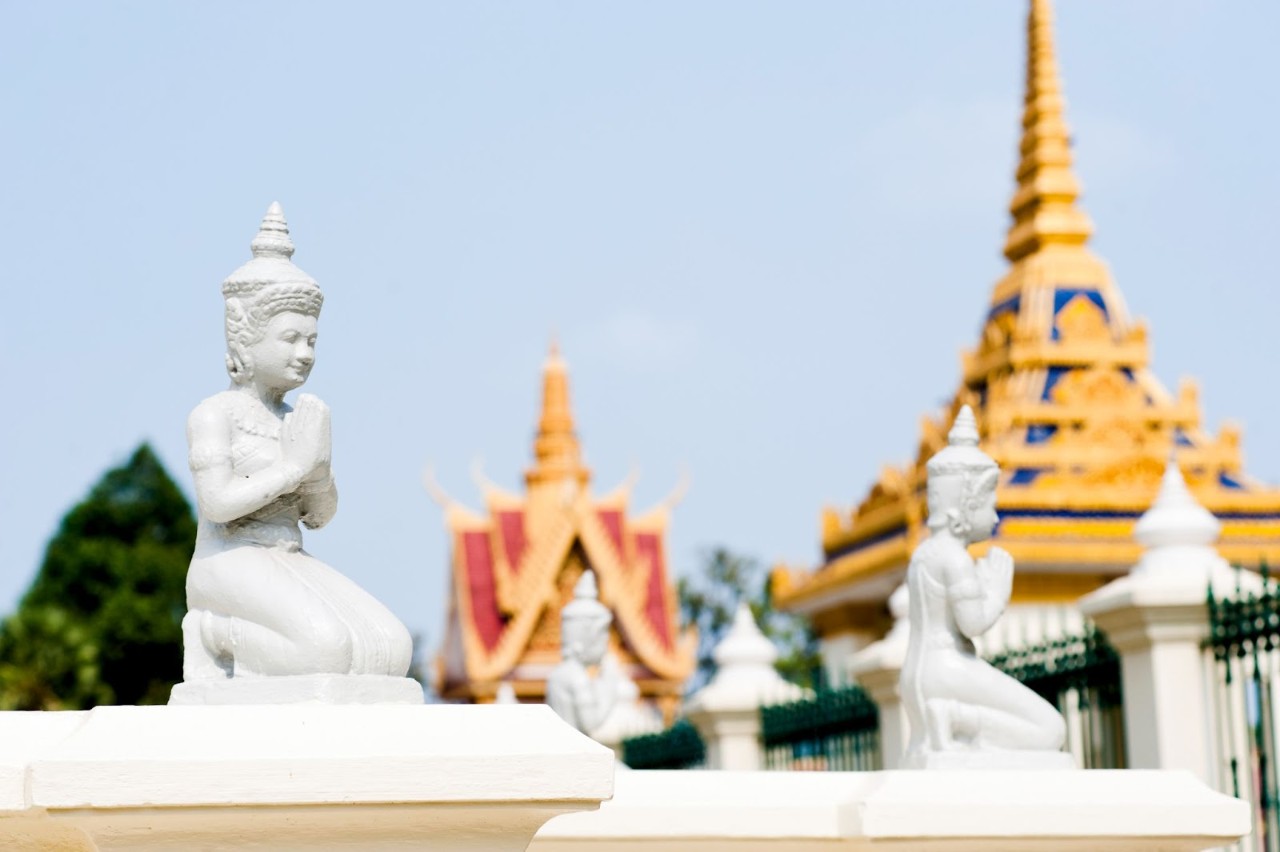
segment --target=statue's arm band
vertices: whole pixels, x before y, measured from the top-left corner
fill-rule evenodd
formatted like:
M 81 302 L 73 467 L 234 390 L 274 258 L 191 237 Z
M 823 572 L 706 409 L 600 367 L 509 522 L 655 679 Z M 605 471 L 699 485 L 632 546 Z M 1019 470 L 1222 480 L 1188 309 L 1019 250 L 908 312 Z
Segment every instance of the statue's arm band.
M 215 448 L 197 445 L 191 447 L 188 459 L 190 468 L 194 473 L 211 468 L 220 463 L 231 464 L 230 455 Z

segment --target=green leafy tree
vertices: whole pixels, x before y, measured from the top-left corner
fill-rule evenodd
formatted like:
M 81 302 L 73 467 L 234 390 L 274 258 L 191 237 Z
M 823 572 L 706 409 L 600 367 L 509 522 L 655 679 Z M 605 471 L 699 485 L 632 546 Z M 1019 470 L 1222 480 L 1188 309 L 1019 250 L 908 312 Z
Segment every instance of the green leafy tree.
M 185 612 L 185 576 L 194 544 L 196 527 L 191 508 L 150 447 L 144 442 L 123 466 L 108 471 L 84 500 L 69 511 L 48 546 L 41 567 L 16 612 L 0 626 L 0 706 L 89 707 L 101 703 L 164 703 L 170 686 L 181 679 L 181 620 Z
M 721 547 L 707 551 L 696 573 L 678 578 L 677 590 L 682 622 L 696 627 L 699 635 L 698 666 L 690 688 L 695 689 L 705 683 L 715 671 L 713 650 L 731 626 L 739 604 L 746 600 L 760 629 L 779 649 L 779 657 L 774 666 L 785 679 L 803 686 L 812 687 L 819 676 L 820 660 L 816 639 L 807 621 L 801 617 L 779 611 L 773 606 L 768 575 L 758 560 L 735 554 Z
M 44 710 L 79 709 L 110 701 L 112 693 L 100 679 L 99 647 L 87 626 L 62 608 L 49 606 L 24 607 L 0 624 L 0 708 L 8 710 Z

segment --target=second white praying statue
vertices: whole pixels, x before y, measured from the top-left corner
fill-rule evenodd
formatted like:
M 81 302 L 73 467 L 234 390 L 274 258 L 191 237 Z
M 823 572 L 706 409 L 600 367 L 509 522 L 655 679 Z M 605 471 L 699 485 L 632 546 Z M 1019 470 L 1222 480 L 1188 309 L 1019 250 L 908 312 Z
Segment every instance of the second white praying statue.
M 1075 762 L 1061 750 L 1065 739 L 1064 721 L 1055 708 L 1033 691 L 976 656 L 973 639 L 988 630 L 1006 609 L 1012 591 L 1013 561 L 1006 551 L 993 546 L 985 557 L 974 561 L 966 548 L 991 537 L 997 523 L 996 495 L 999 467 L 980 447 L 976 421 L 968 405 L 957 414 L 946 447 L 927 461 L 928 538 L 914 550 L 908 569 L 909 611 L 909 642 L 901 677 L 901 693 L 911 730 L 905 765 L 916 768 L 1072 768 Z

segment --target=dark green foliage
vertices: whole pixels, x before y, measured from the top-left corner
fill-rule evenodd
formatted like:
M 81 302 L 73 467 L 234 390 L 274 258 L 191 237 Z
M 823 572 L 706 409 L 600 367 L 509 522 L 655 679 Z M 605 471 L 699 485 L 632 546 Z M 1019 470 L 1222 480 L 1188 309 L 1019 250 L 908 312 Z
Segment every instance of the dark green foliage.
M 768 574 L 757 560 L 735 554 L 721 547 L 706 552 L 701 568 L 695 574 L 678 578 L 677 589 L 682 621 L 686 625 L 695 625 L 699 633 L 698 668 L 689 686 L 691 692 L 705 683 L 716 670 L 712 652 L 731 625 L 739 603 L 746 600 L 761 631 L 779 648 L 780 656 L 774 666 L 785 679 L 802 686 L 811 687 L 819 676 L 820 662 L 816 640 L 806 619 L 773 609 Z
M 685 719 L 679 719 L 671 727 L 661 732 L 630 738 L 623 741 L 623 762 L 632 769 L 686 769 L 704 765 L 706 757 L 705 745 L 693 724 Z
M 78 709 L 109 701 L 112 694 L 101 681 L 98 645 L 83 622 L 72 617 L 65 608 L 51 607 L 25 607 L 0 623 L 0 706 L 7 710 L 43 710 Z
M 196 526 L 190 506 L 148 445 L 142 444 L 125 465 L 108 471 L 84 500 L 69 511 L 48 546 L 42 566 L 16 612 L 0 626 L 0 706 L 89 707 L 99 703 L 163 703 L 171 685 L 181 679 L 181 619 L 185 611 L 185 576 L 194 543 Z

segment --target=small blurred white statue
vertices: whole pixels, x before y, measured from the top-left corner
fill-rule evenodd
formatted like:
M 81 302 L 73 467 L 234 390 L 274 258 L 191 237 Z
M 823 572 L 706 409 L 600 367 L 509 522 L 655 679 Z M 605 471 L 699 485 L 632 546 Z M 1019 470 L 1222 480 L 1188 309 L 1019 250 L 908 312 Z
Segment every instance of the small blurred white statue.
M 589 735 L 609 717 L 619 697 L 622 674 L 615 658 L 607 653 L 612 613 L 599 601 L 595 573 L 587 569 L 575 586 L 573 600 L 561 610 L 562 661 L 552 670 L 547 680 L 547 702 L 557 714 L 580 731 Z
M 978 446 L 977 425 L 970 407 L 962 407 L 949 434 L 949 445 L 927 462 L 928 539 L 915 549 L 907 573 L 910 631 L 900 690 L 912 730 L 905 765 L 918 768 L 1045 767 L 1073 767 L 1071 756 L 1061 752 L 1065 737 L 1064 720 L 1054 707 L 1031 690 L 977 657 L 972 640 L 989 629 L 1006 609 L 1012 591 L 1013 561 L 1009 554 L 996 546 L 975 562 L 966 547 L 990 538 L 998 521 L 995 506 L 999 467 Z
M 403 678 L 411 661 L 412 643 L 405 626 L 358 585 L 303 550 L 299 522 L 314 530 L 329 522 L 337 508 L 337 493 L 330 467 L 330 409 L 316 397 L 303 393 L 292 408 L 283 397 L 306 382 L 314 363 L 317 323 L 323 297 L 315 281 L 290 261 L 294 250 L 280 206 L 272 204 L 251 247 L 253 258 L 223 282 L 228 369 L 232 387 L 199 403 L 188 419 L 189 462 L 194 477 L 199 522 L 196 546 L 187 577 L 188 613 L 183 621 L 184 683 L 175 687 L 171 703 L 227 703 L 305 700 L 332 701 L 413 701 L 415 684 Z M 256 691 L 228 690 L 227 685 L 289 676 L 375 676 L 396 682 L 370 684 L 321 678 L 292 693 L 276 684 Z

